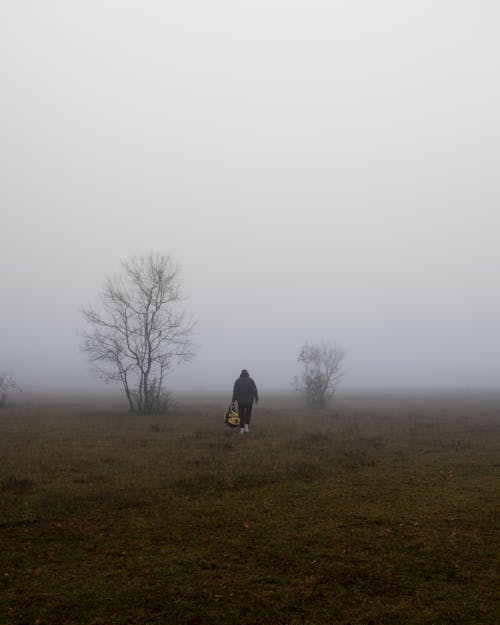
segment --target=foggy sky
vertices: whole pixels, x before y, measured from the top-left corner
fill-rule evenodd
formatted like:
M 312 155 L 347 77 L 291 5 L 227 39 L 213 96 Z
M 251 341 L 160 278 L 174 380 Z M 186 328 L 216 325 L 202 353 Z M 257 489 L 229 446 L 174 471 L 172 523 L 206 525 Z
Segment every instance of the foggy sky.
M 172 374 L 171 386 L 181 389 L 228 389 L 244 366 L 262 387 L 288 388 L 297 370 L 296 356 L 303 341 L 329 340 L 348 350 L 344 387 L 445 386 L 498 386 L 500 382 L 500 116 L 500 5 L 495 1 L 426 0 L 292 1 L 129 1 L 107 0 L 24 2 L 5 0 L 0 5 L 1 302 L 0 362 L 26 389 L 98 387 L 79 349 L 80 307 L 94 302 L 106 276 L 117 273 L 121 259 L 153 251 L 170 254 L 181 266 L 188 308 L 197 318 L 198 357 Z

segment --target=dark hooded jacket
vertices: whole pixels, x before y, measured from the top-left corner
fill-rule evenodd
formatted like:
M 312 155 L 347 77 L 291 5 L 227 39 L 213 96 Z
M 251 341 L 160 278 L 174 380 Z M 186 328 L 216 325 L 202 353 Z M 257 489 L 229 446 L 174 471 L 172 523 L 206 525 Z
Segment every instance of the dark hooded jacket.
M 254 400 L 258 403 L 258 393 L 256 385 L 253 379 L 249 375 L 248 371 L 245 368 L 241 373 L 239 378 L 235 381 L 233 391 L 232 402 L 237 401 L 241 404 L 251 404 Z

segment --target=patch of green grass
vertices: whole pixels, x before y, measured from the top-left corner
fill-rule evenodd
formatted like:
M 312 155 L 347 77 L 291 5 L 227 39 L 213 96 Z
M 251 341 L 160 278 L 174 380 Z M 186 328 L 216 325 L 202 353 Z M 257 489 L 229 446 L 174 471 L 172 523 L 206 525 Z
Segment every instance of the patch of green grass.
M 384 411 L 378 405 L 358 407 L 354 401 L 333 412 L 306 413 L 297 408 L 257 408 L 251 434 L 242 436 L 222 425 L 223 406 L 188 409 L 168 416 L 143 417 L 111 410 L 70 407 L 5 410 L 0 415 L 0 553 L 0 624 L 163 624 L 378 625 L 497 624 L 500 620 L 498 573 L 498 515 L 500 418 L 498 406 L 468 406 L 467 414 L 444 413 L 430 405 L 418 411 Z

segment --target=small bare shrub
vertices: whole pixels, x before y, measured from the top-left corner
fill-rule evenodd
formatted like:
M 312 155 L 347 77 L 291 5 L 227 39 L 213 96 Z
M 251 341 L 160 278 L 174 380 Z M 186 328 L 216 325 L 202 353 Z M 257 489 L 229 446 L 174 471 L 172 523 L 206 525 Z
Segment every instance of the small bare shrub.
M 9 391 L 15 390 L 21 393 L 21 389 L 14 379 L 12 375 L 9 375 L 4 371 L 0 373 L 0 407 L 6 406 Z
M 329 397 L 333 395 L 342 375 L 341 366 L 347 352 L 334 344 L 323 342 L 317 344 L 310 344 L 305 342 L 297 358 L 302 367 L 301 379 L 295 378 L 294 388 L 303 395 L 309 407 L 314 408 L 321 408 L 325 406 Z

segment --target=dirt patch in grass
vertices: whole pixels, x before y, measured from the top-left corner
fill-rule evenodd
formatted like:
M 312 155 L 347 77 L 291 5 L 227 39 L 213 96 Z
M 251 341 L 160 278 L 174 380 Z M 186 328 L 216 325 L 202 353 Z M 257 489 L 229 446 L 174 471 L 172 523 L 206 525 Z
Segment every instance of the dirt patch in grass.
M 34 481 L 28 478 L 5 477 L 0 484 L 0 493 L 12 493 L 17 495 L 21 495 L 33 490 L 36 485 Z

